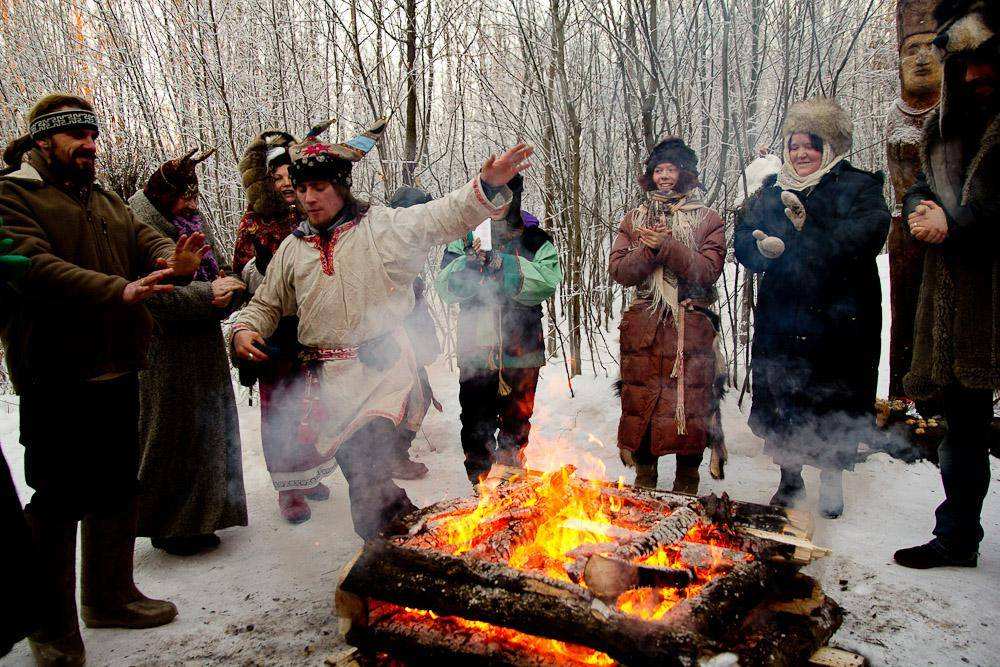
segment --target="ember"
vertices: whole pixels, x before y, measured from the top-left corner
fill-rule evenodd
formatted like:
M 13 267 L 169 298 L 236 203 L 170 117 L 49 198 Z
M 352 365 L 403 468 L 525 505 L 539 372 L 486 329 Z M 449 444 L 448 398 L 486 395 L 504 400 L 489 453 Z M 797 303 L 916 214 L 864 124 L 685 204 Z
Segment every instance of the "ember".
M 417 650 L 441 656 L 530 665 L 692 664 L 700 657 L 744 646 L 740 630 L 744 622 L 768 625 L 767 600 L 787 598 L 787 582 L 799 580 L 796 567 L 821 552 L 800 535 L 781 535 L 790 522 L 783 510 L 729 502 L 728 498 L 696 498 L 577 478 L 572 466 L 545 473 L 511 472 L 490 478 L 480 486 L 480 497 L 445 502 L 411 515 L 408 533 L 368 543 L 342 584 L 338 605 L 353 624 L 347 640 L 370 650 L 391 646 L 405 654 Z M 840 625 L 839 607 L 820 594 L 821 627 L 803 626 L 808 641 L 794 645 L 798 655 L 812 644 L 814 650 Z M 761 648 L 769 636 L 755 628 L 753 644 L 743 647 L 745 655 L 772 655 L 774 650 Z M 447 638 L 458 632 L 470 640 L 457 643 Z

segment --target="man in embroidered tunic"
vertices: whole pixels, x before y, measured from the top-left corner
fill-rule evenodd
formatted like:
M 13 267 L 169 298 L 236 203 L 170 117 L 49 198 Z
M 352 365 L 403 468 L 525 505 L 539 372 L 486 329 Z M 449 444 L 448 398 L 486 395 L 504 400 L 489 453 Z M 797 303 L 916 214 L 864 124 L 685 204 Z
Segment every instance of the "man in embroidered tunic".
M 316 138 L 325 126 L 314 129 L 293 151 L 292 179 L 308 220 L 281 244 L 257 293 L 235 322 L 232 343 L 235 355 L 248 360 L 266 359 L 265 337 L 271 334 L 282 316 L 299 315 L 298 338 L 311 369 L 302 392 L 303 426 L 317 430 L 317 453 L 338 462 L 347 480 L 355 531 L 366 540 L 372 538 L 397 515 L 413 508 L 405 492 L 390 479 L 389 468 L 398 427 L 412 424 L 412 406 L 420 388 L 414 356 L 402 323 L 414 304 L 412 285 L 430 248 L 461 236 L 512 199 L 506 183 L 527 166 L 532 149 L 522 143 L 498 158 L 491 157 L 474 180 L 445 197 L 424 205 L 394 209 L 360 203 L 350 193 L 352 163 L 364 156 L 384 130 L 383 120 L 366 133 L 344 144 L 324 144 Z

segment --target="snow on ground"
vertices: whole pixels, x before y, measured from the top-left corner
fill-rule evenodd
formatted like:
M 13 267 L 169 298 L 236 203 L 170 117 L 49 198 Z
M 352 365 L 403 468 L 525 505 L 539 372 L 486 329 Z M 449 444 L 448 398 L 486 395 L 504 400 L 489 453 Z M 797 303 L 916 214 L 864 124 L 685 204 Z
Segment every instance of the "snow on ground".
M 342 648 L 331 604 L 339 572 L 362 545 L 351 529 L 345 482 L 338 471 L 327 480 L 333 492 L 329 501 L 311 504 L 314 518 L 296 527 L 281 521 L 260 449 L 258 408 L 242 404 L 240 414 L 250 526 L 221 531 L 222 546 L 214 552 L 190 558 L 172 557 L 152 549 L 145 538 L 137 542 L 136 579 L 147 594 L 172 599 L 181 612 L 171 625 L 146 631 L 83 630 L 91 665 L 252 664 L 322 664 L 323 657 Z M 816 520 L 815 543 L 832 548 L 834 555 L 807 568 L 849 613 L 833 644 L 867 655 L 873 665 L 976 665 L 991 667 L 1000 664 L 1000 469 L 994 462 L 994 482 L 984 508 L 985 539 L 979 568 L 917 572 L 892 565 L 893 550 L 928 540 L 933 524 L 933 509 L 943 497 L 937 469 L 925 462 L 907 466 L 879 453 L 845 475 L 847 510 L 839 521 Z M 545 367 L 538 394 L 528 465 L 574 462 L 585 473 L 603 472 L 611 480 L 627 474 L 614 447 L 619 407 L 611 391 L 612 378 L 586 376 L 573 381 L 577 398 L 570 400 L 562 364 Z M 471 492 L 463 470 L 458 424 L 457 375 L 441 362 L 432 368 L 431 379 L 445 412 L 430 414 L 413 448 L 416 457 L 432 469 L 429 479 L 403 484 L 419 506 Z M 732 391 L 723 409 L 730 458 L 725 481 L 711 480 L 703 467 L 702 493 L 725 491 L 741 501 L 768 502 L 779 475 L 748 428 Z M 17 443 L 17 409 L 0 402 L 0 440 L 24 501 L 29 497 L 22 475 L 22 449 Z M 30 652 L 23 642 L 0 665 L 30 665 Z M 818 471 L 807 468 L 808 508 L 815 508 Z M 674 463 L 669 459 L 661 462 L 661 484 L 669 487 Z

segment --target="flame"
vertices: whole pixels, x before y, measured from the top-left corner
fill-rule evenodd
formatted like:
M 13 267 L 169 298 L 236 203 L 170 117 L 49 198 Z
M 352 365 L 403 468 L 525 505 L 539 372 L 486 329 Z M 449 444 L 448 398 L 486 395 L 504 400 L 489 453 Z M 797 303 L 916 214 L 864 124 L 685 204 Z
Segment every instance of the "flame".
M 612 666 L 617 664 L 611 657 L 602 652 L 582 646 L 527 634 L 505 627 L 492 625 L 485 622 L 469 620 L 453 616 L 442 616 L 430 611 L 417 609 L 379 602 L 383 614 L 404 618 L 411 623 L 432 625 L 442 632 L 450 634 L 457 628 L 470 630 L 487 635 L 492 642 L 503 643 L 512 647 L 524 649 L 535 654 L 542 654 L 559 659 L 559 664 L 576 665 Z

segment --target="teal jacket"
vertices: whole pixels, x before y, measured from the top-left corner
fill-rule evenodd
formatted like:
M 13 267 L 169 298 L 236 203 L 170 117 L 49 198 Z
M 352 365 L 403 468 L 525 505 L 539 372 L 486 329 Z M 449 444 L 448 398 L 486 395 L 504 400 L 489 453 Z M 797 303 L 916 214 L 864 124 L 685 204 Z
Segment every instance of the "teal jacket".
M 538 227 L 527 227 L 502 244 L 494 240 L 493 254 L 499 253 L 502 260 L 501 268 L 497 272 L 483 271 L 477 262 L 467 263 L 466 250 L 472 247 L 473 234 L 447 245 L 435 286 L 445 303 L 459 303 L 458 348 L 460 368 L 480 369 L 497 368 L 501 365 L 508 368 L 536 368 L 545 365 L 545 351 L 542 327 L 542 303 L 553 295 L 562 278 L 558 255 L 549 235 Z

